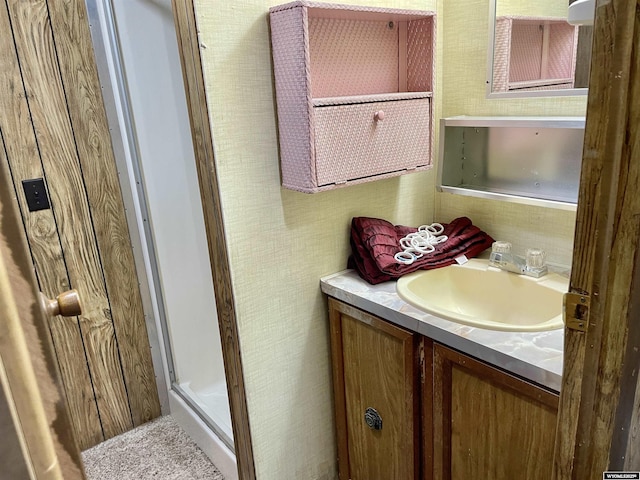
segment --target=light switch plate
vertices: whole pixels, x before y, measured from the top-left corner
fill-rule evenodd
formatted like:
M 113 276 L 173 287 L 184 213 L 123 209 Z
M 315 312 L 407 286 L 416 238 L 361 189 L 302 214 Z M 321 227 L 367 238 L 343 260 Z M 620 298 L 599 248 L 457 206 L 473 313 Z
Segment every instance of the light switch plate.
M 43 178 L 23 180 L 22 183 L 28 207 L 30 212 L 38 211 L 51 208 L 45 184 Z

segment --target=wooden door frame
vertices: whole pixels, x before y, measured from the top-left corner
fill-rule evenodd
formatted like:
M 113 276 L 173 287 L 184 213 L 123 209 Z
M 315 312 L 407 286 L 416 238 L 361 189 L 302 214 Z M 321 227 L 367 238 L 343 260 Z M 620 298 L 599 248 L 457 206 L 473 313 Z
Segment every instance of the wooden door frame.
M 225 373 L 229 398 L 236 459 L 240 480 L 252 480 L 256 477 L 239 338 L 236 309 L 222 210 L 221 198 L 214 155 L 212 133 L 209 118 L 204 77 L 202 66 L 195 8 L 192 0 L 172 0 L 172 4 L 186 96 L 206 233 L 213 280 Z
M 583 156 L 570 287 L 566 319 L 574 318 L 577 329 L 566 327 L 565 332 L 564 368 L 557 428 L 553 478 L 559 480 L 597 478 L 606 470 L 640 470 L 640 437 L 637 433 L 640 386 L 637 371 L 640 360 L 640 290 L 637 286 L 640 279 L 640 149 L 640 21 L 638 0 L 597 0 Z

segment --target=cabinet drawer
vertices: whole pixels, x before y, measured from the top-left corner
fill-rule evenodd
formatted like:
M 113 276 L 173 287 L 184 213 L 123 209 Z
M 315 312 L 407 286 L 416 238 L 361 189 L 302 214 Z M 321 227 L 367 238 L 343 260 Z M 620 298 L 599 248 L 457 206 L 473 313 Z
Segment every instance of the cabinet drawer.
M 333 106 L 314 107 L 316 173 L 318 186 L 343 183 L 352 180 L 405 170 L 428 165 L 430 161 L 430 98 Z M 376 119 L 376 112 L 383 112 L 384 119 Z

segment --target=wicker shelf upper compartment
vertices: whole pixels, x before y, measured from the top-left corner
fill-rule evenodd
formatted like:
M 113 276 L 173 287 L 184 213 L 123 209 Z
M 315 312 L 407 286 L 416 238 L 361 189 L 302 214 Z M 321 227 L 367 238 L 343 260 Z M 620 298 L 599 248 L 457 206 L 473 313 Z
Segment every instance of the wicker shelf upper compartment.
M 297 1 L 270 8 L 271 37 L 276 88 L 282 179 L 283 187 L 307 193 L 313 193 L 342 186 L 385 178 L 430 168 L 432 161 L 433 114 L 432 98 L 434 78 L 435 16 L 434 12 L 376 8 Z

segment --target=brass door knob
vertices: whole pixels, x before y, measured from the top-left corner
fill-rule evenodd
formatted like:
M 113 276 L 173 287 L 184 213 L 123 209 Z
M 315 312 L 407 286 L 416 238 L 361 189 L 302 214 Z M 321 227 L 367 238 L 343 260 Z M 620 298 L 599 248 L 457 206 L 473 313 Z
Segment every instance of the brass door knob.
M 82 314 L 82 307 L 79 295 L 77 290 L 73 289 L 62 293 L 54 299 L 47 298 L 44 294 L 40 293 L 41 306 L 47 314 L 52 317 L 59 315 L 67 317 L 76 316 Z

